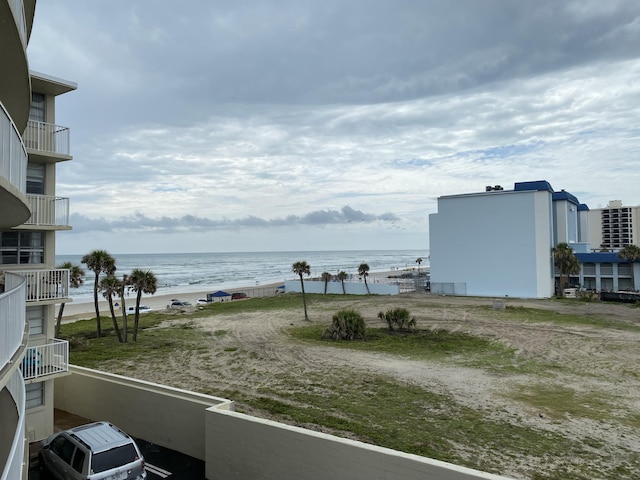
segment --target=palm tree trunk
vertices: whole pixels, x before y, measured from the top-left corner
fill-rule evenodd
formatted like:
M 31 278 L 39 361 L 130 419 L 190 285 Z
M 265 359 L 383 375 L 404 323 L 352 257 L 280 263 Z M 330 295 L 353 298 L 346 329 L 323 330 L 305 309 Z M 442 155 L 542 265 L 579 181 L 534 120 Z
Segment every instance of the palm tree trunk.
M 366 278 L 366 276 L 364 276 L 364 280 L 366 289 L 367 290 L 367 294 L 371 294 L 370 293 L 368 285 Z
M 304 310 L 305 318 L 306 321 L 309 321 L 307 310 L 305 294 L 304 285 L 302 274 L 300 274 L 301 287 L 302 291 L 303 301 Z
M 65 304 L 64 302 L 60 304 L 59 310 L 56 323 L 54 337 L 58 337 L 60 332 L 61 324 L 61 320 L 62 320 Z
M 95 276 L 94 289 L 94 302 L 96 317 L 97 333 L 97 337 L 100 338 L 102 334 L 101 329 L 101 325 L 99 309 L 98 300 L 98 276 L 97 272 Z
M 143 291 L 139 289 L 137 293 L 136 301 L 136 305 L 134 321 L 134 326 L 133 341 L 135 342 L 137 341 L 137 337 L 139 322 L 139 309 L 141 298 L 142 292 Z
M 127 318 L 126 307 L 124 297 L 122 294 L 121 299 L 121 303 L 123 322 L 123 343 L 128 343 L 128 329 Z
M 344 280 L 341 280 L 343 292 L 343 294 L 346 294 L 346 288 L 345 290 Z
M 117 320 L 113 304 L 112 298 L 110 297 L 109 296 L 108 301 L 112 320 L 114 327 L 119 343 L 123 343 L 123 339 L 122 336 Z

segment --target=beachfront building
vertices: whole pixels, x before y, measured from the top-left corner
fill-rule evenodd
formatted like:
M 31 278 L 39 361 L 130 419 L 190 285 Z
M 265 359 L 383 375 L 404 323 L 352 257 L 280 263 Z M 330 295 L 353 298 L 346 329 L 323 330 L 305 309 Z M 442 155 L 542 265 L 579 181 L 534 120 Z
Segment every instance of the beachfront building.
M 547 181 L 516 182 L 513 190 L 506 190 L 500 186 L 489 186 L 480 192 L 438 197 L 437 213 L 429 215 L 431 284 L 432 293 L 478 296 L 536 298 L 549 298 L 555 294 L 556 277 L 551 250 L 559 243 L 566 242 L 577 252 L 588 252 L 588 207 L 580 203 L 575 196 L 563 190 L 556 192 Z
M 608 203 L 607 208 L 599 208 L 590 210 L 589 215 L 589 220 L 590 230 L 589 235 L 592 248 L 606 251 L 618 250 L 632 244 L 640 247 L 640 231 L 637 229 L 640 224 L 640 206 L 624 206 L 620 200 L 613 200 Z
M 68 128 L 55 124 L 55 97 L 77 88 L 73 83 L 30 71 L 26 51 L 35 12 L 35 0 L 0 0 L 0 127 L 0 279 L 0 423 L 3 427 L 0 439 L 0 463 L 3 467 L 1 479 L 26 478 L 25 453 L 27 442 L 42 439 L 53 432 L 53 379 L 68 373 L 68 344 L 53 337 L 56 304 L 68 300 L 69 272 L 55 268 L 55 234 L 57 230 L 68 229 L 68 199 L 55 196 L 56 166 L 58 162 L 70 160 Z

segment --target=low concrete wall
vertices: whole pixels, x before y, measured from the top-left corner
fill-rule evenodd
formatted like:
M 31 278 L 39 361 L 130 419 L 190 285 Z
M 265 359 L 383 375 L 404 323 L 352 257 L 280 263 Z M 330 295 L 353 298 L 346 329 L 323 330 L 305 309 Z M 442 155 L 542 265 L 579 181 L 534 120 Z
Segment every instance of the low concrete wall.
M 55 408 L 94 420 L 108 420 L 132 435 L 202 460 L 206 458 L 205 445 L 205 410 L 214 405 L 220 409 L 233 409 L 233 402 L 228 400 L 110 374 L 75 366 L 70 366 L 71 375 L 55 379 Z
M 207 480 L 283 479 L 315 480 L 510 480 L 505 477 L 490 474 L 422 457 L 233 412 L 233 402 L 228 400 L 74 366 L 70 366 L 71 375 L 55 379 L 55 407 L 93 420 L 109 420 L 132 435 L 205 461 Z
M 368 294 L 364 282 L 344 282 L 345 292 L 343 292 L 342 283 L 332 281 L 327 283 L 327 294 L 341 294 L 364 295 Z M 368 283 L 369 291 L 371 294 L 382 295 L 399 295 L 399 286 L 385 283 Z M 325 283 L 322 281 L 304 280 L 305 293 L 318 294 L 324 294 Z M 285 283 L 285 292 L 301 292 L 300 280 L 287 280 Z
M 282 479 L 313 480 L 509 480 L 506 478 L 426 458 L 299 428 L 234 412 L 210 408 L 206 414 L 206 431 L 207 437 L 206 476 L 207 480 Z

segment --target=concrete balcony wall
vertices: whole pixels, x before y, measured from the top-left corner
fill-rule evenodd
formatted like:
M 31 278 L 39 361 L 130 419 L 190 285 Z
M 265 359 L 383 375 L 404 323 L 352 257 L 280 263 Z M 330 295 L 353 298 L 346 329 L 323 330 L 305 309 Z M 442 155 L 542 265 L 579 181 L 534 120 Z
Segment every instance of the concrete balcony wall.
M 101 372 L 71 365 L 69 370 L 71 375 L 55 378 L 55 408 L 97 421 L 102 420 L 110 421 L 131 435 L 203 460 L 205 459 L 205 410 L 213 405 L 223 409 L 233 409 L 233 402 L 220 398 Z
M 69 198 L 45 195 L 36 195 L 30 194 L 26 196 L 32 212 L 31 217 L 24 224 L 39 227 L 70 228 L 69 221 Z
M 0 101 L 0 228 L 13 227 L 26 221 L 31 215 L 26 197 L 26 178 L 27 154 L 17 129 L 12 119 L 2 103 Z
M 26 337 L 27 329 L 25 309 L 25 293 L 26 283 L 23 277 L 14 273 L 5 272 L 4 277 L 4 292 L 0 294 L 0 374 L 4 373 L 11 363 L 15 363 L 16 359 L 22 357 L 26 343 Z M 0 386 L 4 385 L 4 381 L 0 381 Z
M 507 478 L 430 459 L 233 412 L 233 401 L 78 367 L 70 366 L 71 375 L 55 379 L 55 408 L 93 420 L 109 420 L 132 435 L 205 461 L 207 480 L 231 480 L 289 478 L 300 480 L 389 480 L 508 480 Z
M 14 480 L 24 478 L 26 474 L 25 459 L 26 442 L 25 435 L 25 385 L 20 371 L 16 370 L 7 384 L 7 388 L 0 391 L 0 423 L 3 427 L 0 443 L 0 463 L 3 467 L 0 480 Z

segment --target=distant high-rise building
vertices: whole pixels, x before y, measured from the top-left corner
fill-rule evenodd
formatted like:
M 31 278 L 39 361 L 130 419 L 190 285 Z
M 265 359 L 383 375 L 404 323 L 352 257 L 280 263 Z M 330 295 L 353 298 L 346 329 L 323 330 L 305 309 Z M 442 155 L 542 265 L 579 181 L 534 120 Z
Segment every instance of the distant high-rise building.
M 639 233 L 640 223 L 640 206 L 624 206 L 620 200 L 613 200 L 608 203 L 607 208 L 592 209 L 589 213 L 589 222 L 590 228 L 589 237 L 592 248 L 606 250 L 618 250 L 623 248 L 627 245 L 634 244 L 640 247 L 640 237 Z

